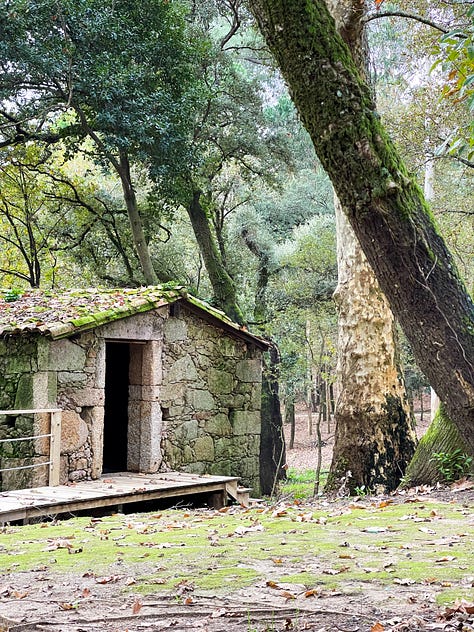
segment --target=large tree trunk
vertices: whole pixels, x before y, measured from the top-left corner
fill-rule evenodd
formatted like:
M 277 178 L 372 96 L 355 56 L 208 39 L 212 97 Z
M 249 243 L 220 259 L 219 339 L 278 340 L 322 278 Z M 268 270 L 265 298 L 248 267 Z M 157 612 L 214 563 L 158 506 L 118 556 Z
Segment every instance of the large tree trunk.
M 235 285 L 223 262 L 217 245 L 212 233 L 208 217 L 201 203 L 201 191 L 195 190 L 187 209 L 191 223 L 209 278 L 214 293 L 214 297 L 219 307 L 234 321 L 240 323 L 244 322 L 243 315 L 237 302 Z
M 345 216 L 336 201 L 336 214 L 338 257 L 338 286 L 335 296 L 338 307 L 338 362 L 337 371 L 340 389 L 336 407 L 336 431 L 333 455 L 326 491 L 334 491 L 340 488 L 342 479 L 346 479 L 348 491 L 352 494 L 357 487 L 389 492 L 397 487 L 414 452 L 416 439 L 412 426 L 410 408 L 406 400 L 403 380 L 398 367 L 394 318 L 388 304 Z
M 418 185 L 408 172 L 382 126 L 367 85 L 363 82 L 347 47 L 337 32 L 335 24 L 323 0 L 249 0 L 249 4 L 290 88 L 292 97 L 359 241 L 397 318 L 412 346 L 417 362 L 444 403 L 449 414 L 470 451 L 474 455 L 474 305 L 459 276 L 454 261 L 437 229 Z
M 340 395 L 337 401 L 335 443 L 327 491 L 334 491 L 340 488 L 342 479 L 347 481 L 346 485 L 352 494 L 356 488 L 375 489 L 379 491 L 391 491 L 396 488 L 414 452 L 416 441 L 399 362 L 394 319 L 389 305 L 346 217 L 337 198 L 335 203 L 338 257 L 338 287 L 336 291 L 338 310 L 338 364 L 337 371 Z M 362 76 L 368 77 L 368 49 L 363 19 L 365 10 L 365 0 L 330 0 L 329 6 L 339 32 L 349 46 Z

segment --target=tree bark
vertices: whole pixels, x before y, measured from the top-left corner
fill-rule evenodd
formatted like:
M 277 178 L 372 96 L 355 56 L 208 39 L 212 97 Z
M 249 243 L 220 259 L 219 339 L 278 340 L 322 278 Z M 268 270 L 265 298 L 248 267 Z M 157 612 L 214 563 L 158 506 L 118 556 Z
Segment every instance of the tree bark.
M 261 431 L 260 468 L 260 482 L 262 494 L 273 495 L 277 482 L 285 478 L 286 448 L 279 390 L 280 364 L 280 356 L 278 346 L 273 343 L 269 350 L 269 364 L 264 367 L 262 386 Z M 257 284 L 255 296 L 254 315 L 254 321 L 260 324 L 260 328 L 264 333 L 264 324 L 268 318 L 266 296 L 270 274 L 269 265 L 270 259 L 268 251 L 260 245 L 254 236 L 248 229 L 242 228 L 241 235 L 247 247 L 258 258 Z M 291 415 L 291 429 L 290 448 L 294 442 L 295 422 L 295 404 L 293 395 L 287 398 L 286 413 Z
M 289 443 L 288 447 L 290 450 L 294 448 L 296 428 L 295 403 L 294 396 L 288 396 L 285 400 L 285 425 L 290 425 L 290 434 Z
M 335 443 L 332 462 L 326 491 L 336 491 L 340 486 L 340 480 L 345 477 L 351 494 L 357 487 L 387 492 L 395 489 L 414 453 L 416 442 L 411 411 L 407 399 L 398 355 L 395 322 L 389 305 L 346 217 L 337 197 L 335 203 L 338 258 L 338 287 L 336 291 L 338 310 L 338 356 L 337 375 L 340 386 L 337 403 Z M 350 48 L 361 75 L 368 79 L 368 49 L 364 24 L 365 0 L 329 0 L 328 4 L 339 32 Z
M 273 495 L 278 481 L 284 479 L 286 475 L 284 467 L 286 463 L 286 451 L 283 430 L 283 424 L 280 406 L 279 393 L 279 370 L 280 358 L 277 346 L 272 345 L 269 350 L 269 364 L 264 369 L 262 387 L 261 430 L 260 445 L 260 481 L 261 493 L 267 495 Z
M 459 449 L 463 452 L 468 452 L 467 447 L 460 437 L 456 427 L 445 413 L 444 406 L 440 405 L 437 409 L 435 416 L 426 433 L 421 439 L 414 456 L 407 469 L 403 481 L 403 487 L 423 485 L 430 485 L 443 479 L 433 459 L 433 453 L 443 453 L 452 454 L 455 450 Z
M 201 194 L 200 190 L 195 190 L 187 209 L 191 223 L 209 278 L 214 293 L 214 297 L 219 307 L 233 320 L 238 323 L 244 323 L 244 317 L 237 302 L 235 285 L 223 262 L 217 245 L 212 233 L 208 217 L 201 203 Z
M 382 126 L 369 89 L 360 76 L 349 50 L 338 33 L 324 0 L 249 0 L 249 4 L 290 88 L 293 100 L 312 139 L 321 162 L 332 180 L 336 193 L 385 294 L 413 349 L 417 362 L 444 403 L 448 414 L 456 425 L 471 454 L 474 453 L 474 305 L 457 271 L 454 261 L 436 227 L 431 213 L 415 180 L 411 177 Z
M 333 492 L 340 488 L 341 480 L 350 471 L 346 486 L 351 494 L 358 488 L 375 489 L 379 492 L 393 491 L 397 487 L 415 450 L 416 438 L 412 424 L 410 408 L 406 398 L 403 379 L 399 368 L 394 319 L 388 304 L 340 206 L 336 202 L 336 215 L 339 283 L 335 295 L 338 311 L 338 355 L 337 374 L 340 388 L 336 408 L 336 429 L 333 456 L 326 491 Z

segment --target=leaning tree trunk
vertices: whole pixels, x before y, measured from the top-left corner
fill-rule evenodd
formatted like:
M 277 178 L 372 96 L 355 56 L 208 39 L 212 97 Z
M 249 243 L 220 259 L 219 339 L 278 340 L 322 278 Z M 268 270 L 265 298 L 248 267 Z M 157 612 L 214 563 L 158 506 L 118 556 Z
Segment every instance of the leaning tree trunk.
M 396 488 L 414 452 L 416 439 L 399 362 L 394 318 L 389 305 L 346 217 L 337 198 L 335 199 L 338 259 L 338 287 L 335 295 L 338 308 L 338 359 L 337 374 L 340 394 L 337 401 L 335 442 L 331 467 L 326 491 L 339 490 L 343 479 L 351 494 L 358 488 L 391 491 Z M 362 0 L 330 0 L 328 4 L 339 31 L 350 48 L 361 74 L 368 77 L 368 48 L 363 20 L 366 3 Z
M 338 258 L 338 286 L 335 297 L 338 308 L 338 366 L 339 394 L 336 407 L 336 429 L 334 451 L 326 491 L 340 490 L 342 480 L 346 480 L 346 488 L 351 494 L 357 488 L 391 491 L 397 487 L 414 452 L 416 439 L 412 426 L 410 408 L 406 399 L 404 383 L 399 369 L 394 320 L 389 306 L 346 218 L 336 200 L 336 215 Z
M 247 0 L 290 88 L 292 97 L 314 144 L 319 158 L 332 181 L 338 197 L 396 318 L 400 322 L 411 345 L 417 362 L 444 403 L 448 414 L 456 425 L 471 454 L 474 454 L 474 305 L 458 273 L 454 260 L 437 230 L 431 213 L 417 184 L 406 168 L 383 128 L 369 89 L 361 78 L 348 48 L 338 33 L 324 0 Z
M 213 291 L 215 300 L 220 308 L 234 321 L 240 323 L 244 322 L 243 315 L 237 302 L 235 285 L 223 262 L 217 245 L 212 233 L 208 217 L 201 203 L 201 192 L 196 190 L 187 208 L 188 213 L 198 246 L 200 250 Z

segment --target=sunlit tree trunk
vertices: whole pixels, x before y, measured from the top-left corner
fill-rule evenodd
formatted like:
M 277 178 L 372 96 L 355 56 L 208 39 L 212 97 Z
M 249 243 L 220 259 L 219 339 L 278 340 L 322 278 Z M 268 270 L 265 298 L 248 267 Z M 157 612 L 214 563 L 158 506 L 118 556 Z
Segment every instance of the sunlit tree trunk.
M 338 255 L 338 287 L 335 294 L 338 311 L 338 357 L 337 374 L 339 382 L 339 394 L 336 406 L 336 431 L 333 457 L 327 488 L 329 492 L 339 489 L 343 478 L 347 480 L 348 491 L 352 492 L 357 488 L 388 490 L 396 488 L 414 452 L 415 440 L 410 411 L 398 362 L 394 319 L 389 306 L 345 216 L 336 199 L 336 216 Z
M 340 489 L 340 480 L 344 479 L 350 492 L 360 488 L 388 491 L 396 488 L 413 454 L 416 440 L 398 357 L 394 318 L 389 305 L 344 213 L 339 200 L 335 198 L 338 253 L 338 287 L 335 294 L 338 307 L 338 356 L 337 375 L 339 382 L 339 395 L 336 407 L 336 436 L 327 490 Z M 364 0 L 329 0 L 328 4 L 339 31 L 349 47 L 361 73 L 367 77 L 368 54 L 363 20 L 365 5 Z

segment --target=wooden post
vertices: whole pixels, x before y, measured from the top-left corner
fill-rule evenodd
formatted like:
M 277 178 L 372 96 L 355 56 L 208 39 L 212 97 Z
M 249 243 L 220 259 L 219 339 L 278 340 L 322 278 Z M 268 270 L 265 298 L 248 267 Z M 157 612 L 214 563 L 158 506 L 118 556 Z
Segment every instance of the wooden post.
M 50 430 L 51 434 L 50 441 L 50 455 L 49 478 L 49 486 L 58 486 L 60 479 L 60 462 L 61 440 L 61 423 L 62 411 L 55 411 L 50 413 Z

